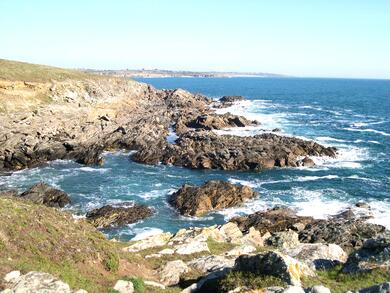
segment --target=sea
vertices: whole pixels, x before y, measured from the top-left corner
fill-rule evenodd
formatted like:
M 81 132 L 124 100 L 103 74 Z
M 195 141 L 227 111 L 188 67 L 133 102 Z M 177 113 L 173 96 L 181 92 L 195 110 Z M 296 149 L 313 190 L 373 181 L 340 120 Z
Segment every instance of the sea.
M 338 158 L 315 158 L 316 166 L 311 168 L 278 168 L 261 172 L 205 170 L 192 170 L 180 167 L 160 165 L 154 166 L 140 164 L 130 161 L 131 152 L 121 151 L 104 154 L 106 163 L 102 166 L 84 166 L 71 161 L 54 161 L 43 167 L 18 171 L 9 176 L 0 177 L 0 189 L 17 189 L 22 191 L 39 181 L 43 181 L 63 190 L 71 196 L 72 204 L 64 209 L 73 213 L 75 217 L 84 217 L 87 211 L 109 204 L 119 206 L 136 203 L 151 206 L 155 211 L 154 216 L 137 223 L 113 229 L 102 230 L 108 237 L 123 240 L 138 239 L 163 231 L 175 232 L 179 229 L 194 226 L 207 226 L 223 223 L 234 216 L 245 215 L 277 206 L 285 206 L 295 209 L 299 215 L 312 216 L 316 218 L 326 218 L 352 206 L 357 213 L 367 213 L 362 209 L 353 207 L 357 202 L 364 201 L 371 206 L 372 222 L 390 227 L 390 80 L 334 79 L 310 78 L 159 78 L 137 79 L 160 89 L 181 88 L 217 99 L 225 95 L 241 95 L 247 99 L 228 108 L 218 110 L 219 113 L 229 112 L 260 121 L 261 126 L 218 130 L 220 134 L 232 134 L 240 136 L 249 136 L 280 128 L 280 135 L 295 136 L 338 148 Z M 181 216 L 167 204 L 167 197 L 185 183 L 199 185 L 211 179 L 226 180 L 232 183 L 247 185 L 259 192 L 259 196 L 239 207 L 226 209 L 197 218 Z M 172 132 L 167 139 L 173 141 L 176 134 Z

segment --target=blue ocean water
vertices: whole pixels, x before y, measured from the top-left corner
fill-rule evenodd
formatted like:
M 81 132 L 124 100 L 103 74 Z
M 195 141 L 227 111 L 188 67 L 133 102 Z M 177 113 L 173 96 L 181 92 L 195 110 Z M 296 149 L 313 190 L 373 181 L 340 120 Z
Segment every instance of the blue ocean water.
M 313 168 L 298 168 L 274 169 L 259 173 L 249 172 L 232 172 L 209 170 L 192 170 L 169 166 L 148 166 L 135 163 L 129 160 L 129 154 L 124 152 L 106 154 L 106 161 L 103 167 L 86 167 L 70 161 L 55 161 L 44 167 L 15 172 L 10 176 L 0 177 L 0 189 L 15 188 L 22 190 L 41 180 L 45 181 L 64 190 L 71 195 L 73 203 L 69 208 L 74 214 L 82 216 L 89 210 L 107 204 L 124 204 L 134 202 L 146 204 L 155 208 L 155 216 L 136 224 L 105 231 L 110 237 L 129 239 L 162 230 L 174 232 L 183 227 L 210 225 L 223 222 L 235 215 L 246 214 L 278 205 L 294 207 L 300 214 L 323 218 L 361 201 L 367 202 L 372 206 L 373 221 L 390 227 L 390 81 L 377 80 L 267 78 L 157 78 L 140 80 L 151 84 L 157 88 L 182 88 L 216 98 L 226 95 L 244 95 L 248 100 L 223 110 L 257 119 L 263 124 L 259 127 L 238 128 L 219 132 L 241 135 L 253 135 L 266 129 L 281 128 L 281 135 L 292 135 L 314 140 L 326 145 L 336 146 L 339 150 L 338 159 L 316 159 L 317 166 Z M 166 203 L 167 195 L 185 183 L 200 184 L 209 179 L 220 179 L 250 185 L 260 193 L 260 197 L 240 207 L 229 209 L 200 218 L 181 217 Z

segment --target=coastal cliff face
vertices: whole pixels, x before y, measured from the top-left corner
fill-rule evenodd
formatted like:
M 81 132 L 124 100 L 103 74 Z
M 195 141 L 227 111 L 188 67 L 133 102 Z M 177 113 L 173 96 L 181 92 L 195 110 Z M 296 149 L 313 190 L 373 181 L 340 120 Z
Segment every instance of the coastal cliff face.
M 306 157 L 312 155 L 336 156 L 335 148 L 326 148 L 314 143 L 293 138 L 285 138 L 275 135 L 247 138 L 215 135 L 211 130 L 226 127 L 240 127 L 260 122 L 249 121 L 243 117 L 232 115 L 216 115 L 211 106 L 223 107 L 223 101 L 219 103 L 213 102 L 206 97 L 192 94 L 183 90 L 157 90 L 148 85 L 130 80 L 64 71 L 33 65 L 16 65 L 12 62 L 2 61 L 0 75 L 0 118 L 2 122 L 0 126 L 0 170 L 15 170 L 37 166 L 54 159 L 71 159 L 83 164 L 102 164 L 101 154 L 104 150 L 123 149 L 140 151 L 134 156 L 135 161 L 151 164 L 162 163 L 194 168 L 241 170 L 259 170 L 275 167 L 309 165 L 313 162 Z M 180 136 L 176 145 L 166 140 L 171 126 Z M 8 74 L 14 67 L 22 66 L 23 70 L 14 75 Z M 33 72 L 41 72 L 40 76 Z

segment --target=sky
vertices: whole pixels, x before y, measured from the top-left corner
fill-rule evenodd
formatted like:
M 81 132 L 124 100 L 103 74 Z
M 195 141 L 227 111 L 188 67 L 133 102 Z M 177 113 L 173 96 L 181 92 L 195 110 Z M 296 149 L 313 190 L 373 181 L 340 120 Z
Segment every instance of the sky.
M 212 71 L 267 72 L 306 77 L 390 78 L 390 0 L 201 0 L 63 0 L 0 0 L 0 58 L 72 68 L 117 69 L 151 69 L 155 68 L 177 70 Z

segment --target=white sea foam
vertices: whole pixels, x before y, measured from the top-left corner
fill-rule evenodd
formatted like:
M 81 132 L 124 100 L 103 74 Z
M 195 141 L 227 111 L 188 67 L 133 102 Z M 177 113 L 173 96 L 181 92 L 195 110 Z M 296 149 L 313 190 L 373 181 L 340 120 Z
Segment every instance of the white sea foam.
M 169 132 L 166 138 L 167 142 L 171 144 L 175 144 L 175 142 L 179 137 L 174 130 L 170 127 L 169 130 Z
M 339 139 L 331 137 L 318 137 L 314 140 L 321 142 L 333 141 L 336 142 L 346 142 L 345 140 L 341 139 Z
M 362 168 L 361 161 L 367 160 L 368 156 L 368 152 L 366 148 L 348 147 L 340 148 L 339 147 L 336 158 L 311 156 L 310 158 L 314 161 L 317 166 L 323 166 L 339 168 L 351 168 L 353 169 L 358 168 Z
M 104 173 L 110 170 L 109 168 L 98 168 L 86 167 L 82 167 L 78 169 L 85 172 L 95 172 Z
M 160 234 L 164 232 L 162 229 L 151 227 L 146 227 L 142 228 L 134 228 L 133 231 L 136 235 L 131 239 L 132 241 L 141 240 L 151 236 Z
M 373 201 L 367 203 L 370 205 L 373 216 L 373 218 L 369 220 L 369 222 L 382 225 L 386 227 L 388 229 L 390 229 L 390 212 L 389 214 L 390 206 L 390 202 L 388 201 Z
M 250 120 L 256 120 L 262 123 L 260 126 L 252 127 L 252 130 L 256 130 L 267 129 L 271 130 L 277 128 L 281 128 L 286 114 L 284 113 L 263 113 L 259 112 L 259 110 L 279 107 L 279 105 L 273 104 L 272 101 L 266 100 L 245 100 L 233 104 L 232 106 L 225 108 L 217 109 L 216 112 L 218 114 L 224 114 L 228 112 L 237 115 L 243 116 Z M 252 134 L 243 132 L 241 136 L 250 135 L 254 135 Z M 241 128 L 242 130 L 248 127 L 245 127 Z
M 337 179 L 340 177 L 336 175 L 328 175 L 324 176 L 300 176 L 293 180 L 301 182 L 310 181 L 322 180 L 326 179 L 329 180 L 333 179 Z
M 385 136 L 390 136 L 390 133 L 388 133 L 386 132 L 373 129 L 366 129 L 354 128 L 349 127 L 345 128 L 342 128 L 345 130 L 357 132 L 367 132 L 379 134 Z

